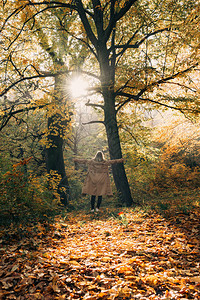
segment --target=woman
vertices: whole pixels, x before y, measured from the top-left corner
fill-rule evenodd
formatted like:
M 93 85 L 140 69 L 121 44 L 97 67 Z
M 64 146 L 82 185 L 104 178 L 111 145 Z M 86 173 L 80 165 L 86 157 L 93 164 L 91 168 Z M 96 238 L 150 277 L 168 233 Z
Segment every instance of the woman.
M 122 163 L 124 159 L 106 160 L 108 161 L 105 160 L 102 152 L 98 151 L 93 159 L 89 160 L 85 159 L 74 159 L 75 163 L 76 162 L 84 163 L 88 165 L 88 171 L 86 179 L 83 185 L 82 192 L 82 194 L 87 194 L 91 195 L 91 212 L 94 212 L 95 206 L 95 200 L 97 196 L 98 198 L 96 211 L 99 211 L 102 199 L 102 196 L 106 195 L 111 196 L 113 195 L 110 183 L 109 173 L 108 166 L 112 164 L 118 163 Z

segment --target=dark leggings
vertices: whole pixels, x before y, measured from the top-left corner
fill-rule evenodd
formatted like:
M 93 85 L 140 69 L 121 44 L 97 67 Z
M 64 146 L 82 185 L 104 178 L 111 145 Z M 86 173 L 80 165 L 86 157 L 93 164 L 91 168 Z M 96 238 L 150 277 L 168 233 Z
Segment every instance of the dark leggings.
M 91 209 L 94 209 L 96 196 L 94 195 L 92 195 L 91 198 Z M 101 204 L 102 198 L 102 196 L 98 196 L 97 207 L 99 209 Z

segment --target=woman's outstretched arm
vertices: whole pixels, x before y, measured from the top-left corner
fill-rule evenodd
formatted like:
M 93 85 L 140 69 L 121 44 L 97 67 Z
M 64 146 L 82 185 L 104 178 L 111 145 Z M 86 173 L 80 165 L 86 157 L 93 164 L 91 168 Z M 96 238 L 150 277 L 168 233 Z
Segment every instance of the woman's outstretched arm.
M 82 159 L 74 158 L 73 161 L 76 162 L 83 163 L 87 163 L 88 161 L 88 159 Z
M 108 160 L 107 163 L 110 164 L 122 163 L 124 160 L 123 158 L 119 158 L 121 159 Z

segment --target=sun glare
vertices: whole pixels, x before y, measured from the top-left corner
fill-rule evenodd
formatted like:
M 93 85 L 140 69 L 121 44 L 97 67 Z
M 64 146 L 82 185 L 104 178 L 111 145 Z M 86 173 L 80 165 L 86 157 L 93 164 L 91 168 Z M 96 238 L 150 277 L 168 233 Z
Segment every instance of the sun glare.
M 79 76 L 80 77 L 74 77 L 71 82 L 70 85 L 70 91 L 73 98 L 84 96 L 85 96 L 87 92 L 88 84 L 83 78 Z

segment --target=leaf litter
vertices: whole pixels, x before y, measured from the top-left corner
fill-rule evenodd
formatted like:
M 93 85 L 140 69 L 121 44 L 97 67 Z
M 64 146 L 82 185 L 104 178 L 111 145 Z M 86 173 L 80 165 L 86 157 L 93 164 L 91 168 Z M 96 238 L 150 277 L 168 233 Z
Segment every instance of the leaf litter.
M 141 210 L 136 211 L 127 209 L 123 212 L 111 214 L 105 209 L 97 214 L 88 214 L 83 211 L 76 214 L 68 212 L 66 218 L 58 217 L 54 224 L 40 223 L 27 227 L 22 226 L 18 228 L 12 227 L 8 229 L 0 228 L 0 235 L 1 244 L 0 251 L 0 299 L 60 299 L 83 299 L 87 300 L 98 299 L 171 299 L 200 299 L 200 255 L 199 246 L 200 238 L 199 213 L 196 211 L 188 215 L 180 214 L 167 219 L 155 213 L 146 213 Z

